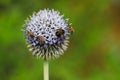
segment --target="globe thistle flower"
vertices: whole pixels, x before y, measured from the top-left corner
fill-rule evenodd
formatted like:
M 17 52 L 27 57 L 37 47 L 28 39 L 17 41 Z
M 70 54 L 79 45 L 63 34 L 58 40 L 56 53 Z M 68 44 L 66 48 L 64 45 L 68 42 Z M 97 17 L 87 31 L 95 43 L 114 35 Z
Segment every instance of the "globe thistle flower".
M 33 55 L 39 57 L 43 58 L 44 60 L 48 60 L 52 58 L 56 58 L 63 54 L 66 49 L 67 49 L 68 44 L 69 40 L 68 42 L 69 37 L 73 31 L 72 27 L 68 24 L 67 25 L 68 19 L 63 19 L 63 15 L 59 15 L 61 14 L 59 12 L 52 9 L 53 10 L 45 9 L 44 10 L 40 10 L 38 13 L 34 13 L 30 18 L 26 20 L 24 28 L 24 31 L 25 37 L 27 41 L 29 50 L 32 51 Z

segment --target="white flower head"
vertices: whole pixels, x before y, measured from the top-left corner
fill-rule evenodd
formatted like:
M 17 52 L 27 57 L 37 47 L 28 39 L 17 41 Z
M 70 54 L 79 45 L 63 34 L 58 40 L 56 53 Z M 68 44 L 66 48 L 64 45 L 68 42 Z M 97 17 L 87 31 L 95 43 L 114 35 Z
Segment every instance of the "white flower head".
M 34 56 L 40 57 L 44 59 L 44 60 L 48 60 L 52 58 L 56 58 L 63 54 L 66 49 L 67 49 L 68 43 L 69 41 L 68 40 L 70 35 L 72 31 L 69 24 L 67 24 L 68 20 L 69 19 L 63 19 L 63 15 L 59 15 L 61 14 L 59 12 L 52 9 L 53 10 L 45 9 L 44 10 L 40 10 L 38 13 L 34 13 L 28 20 L 27 19 L 24 27 L 24 32 L 26 40 L 27 40 L 28 46 L 30 51 L 32 51 Z

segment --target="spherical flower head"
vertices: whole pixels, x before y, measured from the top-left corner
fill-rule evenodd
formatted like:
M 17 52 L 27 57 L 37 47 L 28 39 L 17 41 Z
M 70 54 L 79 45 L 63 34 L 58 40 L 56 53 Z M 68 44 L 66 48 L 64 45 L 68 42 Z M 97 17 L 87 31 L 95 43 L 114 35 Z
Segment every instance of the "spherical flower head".
M 67 25 L 68 19 L 63 19 L 63 15 L 59 15 L 61 14 L 59 12 L 52 9 L 53 10 L 45 9 L 44 10 L 40 10 L 38 13 L 34 13 L 29 19 L 27 19 L 25 24 L 24 31 L 25 37 L 27 41 L 28 45 L 30 51 L 32 51 L 34 56 L 40 57 L 44 59 L 44 60 L 48 60 L 52 58 L 56 58 L 63 54 L 66 49 L 67 49 L 68 44 L 69 40 L 68 42 L 69 37 L 72 32 L 72 28 L 68 23 Z

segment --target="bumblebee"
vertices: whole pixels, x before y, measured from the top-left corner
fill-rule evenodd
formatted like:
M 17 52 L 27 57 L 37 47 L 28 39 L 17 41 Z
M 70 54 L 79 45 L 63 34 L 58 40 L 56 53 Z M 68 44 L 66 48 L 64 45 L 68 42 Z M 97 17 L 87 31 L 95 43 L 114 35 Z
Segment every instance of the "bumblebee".
M 60 28 L 61 29 L 57 29 L 55 34 L 56 34 L 57 37 L 60 37 L 64 35 L 65 33 L 65 31 L 64 30 Z
M 45 41 L 44 37 L 40 36 L 38 36 L 37 39 L 40 43 L 42 46 L 45 42 Z
M 34 38 L 35 37 L 33 33 L 34 32 L 28 31 L 27 32 L 27 36 L 31 38 Z
M 68 25 L 68 30 L 69 30 L 72 35 L 74 31 L 74 30 L 71 25 Z

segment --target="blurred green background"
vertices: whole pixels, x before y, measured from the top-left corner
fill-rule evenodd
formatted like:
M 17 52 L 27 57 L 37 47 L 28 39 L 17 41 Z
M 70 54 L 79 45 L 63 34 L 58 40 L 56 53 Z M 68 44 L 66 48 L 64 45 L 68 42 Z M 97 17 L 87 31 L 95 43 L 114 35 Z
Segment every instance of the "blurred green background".
M 23 34 L 21 31 L 22 26 L 27 17 L 31 15 L 34 11 L 37 12 L 42 9 L 47 8 L 51 9 L 54 8 L 54 9 L 60 11 L 62 15 L 63 13 L 65 16 L 65 18 L 70 18 L 69 24 L 70 23 L 72 23 L 73 28 L 75 29 L 75 33 L 71 36 L 70 40 L 70 44 L 68 49 L 63 56 L 62 56 L 58 59 L 50 61 L 50 80 L 120 80 L 120 1 L 118 0 L 0 0 L 0 80 L 43 80 L 43 60 L 41 59 L 36 59 L 36 58 L 32 56 L 31 52 L 29 52 L 26 46 L 26 42 L 24 38 Z

